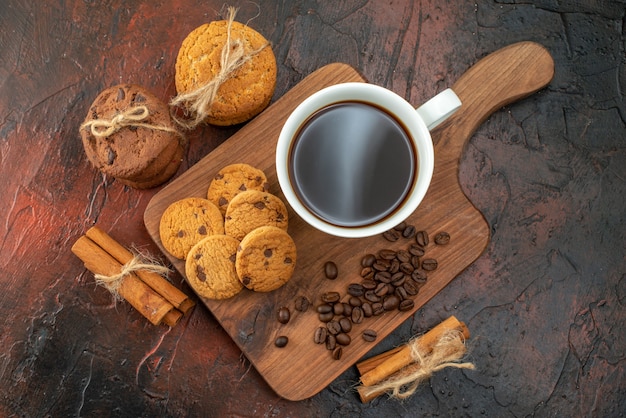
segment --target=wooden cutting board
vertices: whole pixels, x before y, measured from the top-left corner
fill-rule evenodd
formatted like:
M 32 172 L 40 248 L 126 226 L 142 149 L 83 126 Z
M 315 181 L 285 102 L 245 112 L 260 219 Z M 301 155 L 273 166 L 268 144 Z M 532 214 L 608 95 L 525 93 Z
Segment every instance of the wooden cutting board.
M 415 308 L 406 312 L 395 311 L 366 319 L 351 331 L 352 343 L 344 349 L 341 360 L 334 360 L 324 346 L 313 343 L 314 330 L 321 324 L 313 307 L 303 314 L 294 309 L 294 300 L 302 294 L 318 305 L 323 292 L 335 290 L 346 296 L 347 284 L 360 281 L 360 260 L 366 253 L 375 253 L 382 248 L 405 249 L 410 241 L 402 239 L 392 244 L 379 236 L 361 239 L 346 239 L 330 236 L 315 230 L 306 224 L 289 208 L 289 232 L 297 245 L 298 257 L 294 276 L 288 284 L 271 293 L 256 293 L 245 290 L 234 298 L 223 301 L 201 299 L 271 387 L 281 396 L 290 400 L 300 400 L 313 396 L 373 348 L 375 343 L 365 342 L 360 335 L 365 328 L 377 330 L 379 342 L 419 309 L 481 255 L 489 240 L 489 228 L 481 213 L 470 203 L 461 190 L 458 179 L 459 158 L 467 141 L 476 129 L 494 110 L 534 92 L 547 85 L 553 77 L 554 65 L 550 54 L 541 46 L 527 41 L 506 47 L 484 58 L 471 68 L 452 87 L 462 101 L 462 108 L 450 119 L 433 132 L 435 147 L 435 170 L 431 186 L 422 204 L 407 221 L 432 235 L 440 231 L 447 231 L 451 236 L 450 244 L 443 246 L 430 245 L 427 254 L 438 260 L 439 266 L 414 298 Z M 231 163 L 247 163 L 264 170 L 268 177 L 271 192 L 285 200 L 278 185 L 275 170 L 275 147 L 281 127 L 292 110 L 313 92 L 330 85 L 345 82 L 364 81 L 357 71 L 345 64 L 330 64 L 310 75 L 221 145 L 154 196 L 144 214 L 145 225 L 152 238 L 184 277 L 184 263 L 168 255 L 162 246 L 159 236 L 159 220 L 166 207 L 174 201 L 191 196 L 204 197 L 211 180 L 218 170 Z M 339 277 L 333 281 L 324 278 L 323 265 L 330 259 L 339 266 Z M 283 326 L 276 321 L 276 310 L 283 305 L 289 307 L 292 313 L 290 322 Z M 283 348 L 274 347 L 274 340 L 280 335 L 288 336 L 289 344 Z

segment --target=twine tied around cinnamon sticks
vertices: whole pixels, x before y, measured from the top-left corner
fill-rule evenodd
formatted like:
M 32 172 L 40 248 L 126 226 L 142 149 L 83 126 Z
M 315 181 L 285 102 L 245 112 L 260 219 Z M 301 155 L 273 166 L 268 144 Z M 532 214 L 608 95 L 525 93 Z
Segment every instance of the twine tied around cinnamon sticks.
M 166 276 L 170 271 L 170 269 L 151 260 L 146 260 L 146 257 L 139 254 L 133 254 L 133 258 L 131 259 L 121 267 L 120 272 L 112 275 L 100 274 L 94 274 L 96 284 L 103 286 L 111 293 L 116 301 L 122 300 L 123 299 L 119 292 L 120 285 L 124 279 L 134 272 L 145 271 L 155 273 L 161 276 Z
M 244 43 L 241 39 L 235 39 L 232 35 L 232 24 L 234 20 L 238 9 L 232 6 L 228 8 L 227 33 L 227 39 L 221 51 L 220 64 L 220 70 L 217 75 L 206 83 L 191 91 L 180 94 L 172 99 L 170 103 L 171 107 L 182 106 L 193 118 L 189 120 L 181 120 L 173 115 L 173 117 L 178 124 L 188 129 L 193 129 L 202 123 L 208 114 L 215 100 L 220 86 L 232 76 L 234 72 L 271 44 L 269 41 L 257 49 L 250 51 L 246 53 Z
M 102 138 L 110 136 L 117 132 L 124 127 L 140 127 L 174 133 L 181 135 L 176 129 L 164 126 L 149 124 L 144 122 L 150 115 L 148 107 L 144 105 L 140 105 L 128 109 L 117 114 L 109 120 L 105 119 L 96 119 L 87 121 L 82 124 L 80 129 L 89 129 L 92 135 Z
M 430 377 L 436 372 L 448 367 L 463 369 L 475 369 L 474 365 L 469 362 L 460 362 L 466 353 L 465 341 L 469 336 L 469 331 L 464 324 L 452 316 L 424 335 L 412 339 L 405 345 L 389 351 L 357 364 L 357 368 L 361 374 L 361 384 L 357 389 L 361 398 L 362 402 L 367 402 L 384 393 L 388 393 L 392 398 L 405 399 L 411 396 L 422 382 Z
M 174 326 L 187 313 L 195 306 L 195 302 L 159 274 L 164 270 L 170 271 L 166 267 L 137 257 L 130 251 L 116 241 L 100 228 L 93 226 L 72 245 L 72 252 L 83 261 L 86 268 L 94 274 L 96 281 L 102 283 L 115 297 L 124 299 L 154 325 L 163 323 L 169 326 Z

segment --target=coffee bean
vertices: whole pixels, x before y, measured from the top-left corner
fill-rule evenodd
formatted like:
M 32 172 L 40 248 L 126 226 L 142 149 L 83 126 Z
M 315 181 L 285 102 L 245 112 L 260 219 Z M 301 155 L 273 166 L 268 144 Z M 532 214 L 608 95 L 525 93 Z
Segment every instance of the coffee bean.
M 339 334 L 342 330 L 340 325 L 338 321 L 332 320 L 327 323 L 326 322 L 326 327 L 331 335 L 335 335 Z
M 282 324 L 286 324 L 289 322 L 290 318 L 290 312 L 288 308 L 286 307 L 281 307 L 277 312 L 277 320 Z
M 340 327 L 341 325 L 341 330 L 345 333 L 349 333 L 352 329 L 352 324 L 351 320 L 346 317 L 344 317 L 339 320 Z
M 395 289 L 394 294 L 399 297 L 401 301 L 409 298 L 408 292 L 406 291 L 404 287 L 400 286 Z
M 374 290 L 377 285 L 376 281 L 371 279 L 365 279 L 361 284 L 364 290 L 364 294 L 366 290 Z
M 280 348 L 285 347 L 288 343 L 288 337 L 284 336 L 280 336 L 276 338 L 275 343 L 274 341 L 275 346 Z
M 370 266 L 371 267 L 366 267 L 362 269 L 360 274 L 361 276 L 362 277 L 367 280 L 373 278 L 375 274 L 375 270 Z
M 411 274 L 411 278 L 418 284 L 424 284 L 427 280 L 427 275 L 425 271 L 421 270 L 413 270 L 415 271 Z
M 361 307 L 362 310 L 365 318 L 366 317 L 368 318 L 371 317 L 373 314 L 372 305 L 368 302 L 364 302 Z
M 369 329 L 365 329 L 362 333 L 362 337 L 365 341 L 370 342 L 372 342 L 376 340 L 377 338 L 377 334 L 375 330 Z
M 326 327 L 318 327 L 315 332 L 314 335 L 314 342 L 317 344 L 322 344 L 326 342 L 328 331 Z
M 385 296 L 388 292 L 388 288 L 386 283 L 380 283 L 374 291 L 375 294 L 380 297 Z
M 416 233 L 416 229 L 415 226 L 411 225 L 409 225 L 402 231 L 402 235 L 404 239 L 405 238 L 409 239 L 414 237 Z
M 408 295 L 413 296 L 418 294 L 419 290 L 419 288 L 413 280 L 412 279 L 410 280 L 406 280 L 402 287 L 406 292 Z
M 362 284 L 356 283 L 352 283 L 348 286 L 347 293 L 353 296 L 358 297 L 363 295 L 364 291 Z
M 393 229 L 391 230 L 389 230 L 383 233 L 383 236 L 387 241 L 392 242 L 397 242 L 401 235 L 400 232 L 397 231 Z
M 344 310 L 343 315 L 347 317 L 350 317 L 352 313 L 353 308 L 350 304 L 343 302 L 345 303 L 342 303 Z
M 373 291 L 375 290 L 369 290 L 365 292 L 364 297 L 364 298 L 370 302 L 379 302 L 381 298 Z
M 323 314 L 327 313 L 332 312 L 333 308 L 333 306 L 329 304 L 320 304 L 316 309 L 318 313 Z
M 420 268 L 421 263 L 421 259 L 420 256 L 412 256 L 410 262 L 412 266 L 416 269 Z
M 386 260 L 391 260 L 395 258 L 396 256 L 396 251 L 395 251 L 391 249 L 383 249 L 379 251 L 378 255 L 381 259 Z
M 333 305 L 333 313 L 338 316 L 340 316 L 344 314 L 344 304 L 342 303 L 337 303 Z
M 406 281 L 406 276 L 404 273 L 400 272 L 399 272 L 392 276 L 391 284 L 395 287 L 403 286 L 401 285 Z
M 336 336 L 336 343 L 341 345 L 346 346 L 350 344 L 351 342 L 351 338 L 348 334 L 344 333 L 341 333 Z
M 409 262 L 411 258 L 411 254 L 406 250 L 399 250 L 396 255 L 396 257 L 399 262 L 404 263 Z
M 350 297 L 348 302 L 353 308 L 356 307 L 360 307 L 362 304 L 362 302 L 360 298 L 353 296 L 351 297 Z
M 352 311 L 351 318 L 352 322 L 355 324 L 359 324 L 363 321 L 364 315 L 363 311 L 361 307 L 354 307 Z
M 364 267 L 371 267 L 374 263 L 376 260 L 376 256 L 372 254 L 366 254 L 361 260 L 361 266 Z
M 319 320 L 322 322 L 326 323 L 332 320 L 334 316 L 333 312 L 332 311 L 328 313 L 319 313 L 318 316 Z
M 373 315 L 376 316 L 378 316 L 384 313 L 384 309 L 382 303 L 378 302 L 372 304 Z
M 381 283 L 389 283 L 391 282 L 391 278 L 392 276 L 390 272 L 382 271 L 384 272 L 378 272 L 374 277 L 375 280 Z
M 333 350 L 336 348 L 336 344 L 337 344 L 336 338 L 334 335 L 328 334 L 326 340 L 326 348 L 329 350 Z
M 339 360 L 341 359 L 343 350 L 342 347 L 339 346 L 335 348 L 332 353 L 332 358 L 335 360 Z
M 412 255 L 420 257 L 424 256 L 425 253 L 425 249 L 417 244 L 411 244 L 409 247 L 408 252 Z
M 324 273 L 327 279 L 332 280 L 336 279 L 338 275 L 338 269 L 335 263 L 331 261 L 327 261 L 324 266 Z
M 310 303 L 308 299 L 304 296 L 300 296 L 296 299 L 295 304 L 295 309 L 300 312 L 304 312 L 308 310 Z
M 450 235 L 446 232 L 441 232 L 437 233 L 434 239 L 435 244 L 440 245 L 446 245 L 449 243 L 450 239 Z
M 323 302 L 330 303 L 335 303 L 339 301 L 340 299 L 340 294 L 339 292 L 331 291 L 332 292 L 327 292 L 322 295 L 321 298 Z
M 394 227 L 393 229 L 397 231 L 403 231 L 407 226 L 406 222 L 404 221 Z
M 401 265 L 399 260 L 395 259 L 390 261 L 390 265 L 388 271 L 389 273 L 393 274 L 399 271 Z
M 429 237 L 427 232 L 422 230 L 423 231 L 418 231 L 415 236 L 416 243 L 423 248 L 427 246 L 429 242 Z
M 399 311 L 408 311 L 413 309 L 414 307 L 414 301 L 411 299 L 404 299 L 406 300 L 402 300 L 399 305 L 398 308 Z
M 402 263 L 400 266 L 400 271 L 404 273 L 405 274 L 409 275 L 414 271 L 415 267 L 410 263 Z
M 374 264 L 372 267 L 376 272 L 386 271 L 389 269 L 390 263 L 389 261 L 381 259 L 378 259 Z
M 422 268 L 426 271 L 433 271 L 437 269 L 438 265 L 438 264 L 437 260 L 433 259 L 424 259 L 422 262 Z
M 385 311 L 389 311 L 394 310 L 398 307 L 400 303 L 400 299 L 394 294 L 390 294 L 392 295 L 386 295 L 383 300 L 383 307 Z

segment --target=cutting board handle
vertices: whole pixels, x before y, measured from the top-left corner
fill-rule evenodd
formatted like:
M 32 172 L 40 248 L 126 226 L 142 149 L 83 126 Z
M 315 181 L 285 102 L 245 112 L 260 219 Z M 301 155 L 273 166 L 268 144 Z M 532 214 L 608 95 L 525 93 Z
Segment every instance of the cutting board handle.
M 447 121 L 438 128 L 439 135 L 433 135 L 440 158 L 446 156 L 452 159 L 459 158 L 467 141 L 483 121 L 497 109 L 529 95 L 548 85 L 554 76 L 554 62 L 549 52 L 542 46 L 533 42 L 520 42 L 505 47 L 486 56 L 466 71 L 452 87 L 462 102 L 461 108 Z

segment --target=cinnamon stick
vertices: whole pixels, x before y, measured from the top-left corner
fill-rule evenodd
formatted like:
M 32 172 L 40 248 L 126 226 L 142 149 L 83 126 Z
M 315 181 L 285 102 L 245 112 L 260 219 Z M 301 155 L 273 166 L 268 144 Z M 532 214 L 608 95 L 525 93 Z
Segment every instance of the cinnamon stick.
M 185 294 L 157 273 L 144 270 L 139 270 L 135 272 L 139 278 L 184 314 L 187 314 L 188 311 L 195 306 L 195 302 Z M 121 264 L 123 265 L 132 260 L 134 256 L 130 251 L 120 244 L 99 227 L 95 226 L 86 231 L 85 235 L 107 252 Z
M 411 351 L 411 347 L 407 344 L 402 346 L 398 349 L 394 349 L 393 355 L 384 354 L 377 356 L 379 361 L 383 355 L 383 361 L 379 362 L 377 365 L 361 375 L 361 381 L 364 386 L 371 386 L 381 381 L 414 361 Z M 465 339 L 469 338 L 469 331 L 465 324 L 461 322 L 456 317 L 451 316 L 417 339 L 421 351 L 427 353 L 431 353 L 433 347 L 445 332 L 455 330 L 462 332 Z M 377 360 L 372 361 L 370 358 L 369 365 L 377 363 Z M 356 369 L 363 369 L 362 364 L 360 368 L 358 364 Z
M 170 326 L 174 326 L 182 315 L 177 315 L 174 306 L 157 293 L 153 289 L 138 278 L 135 274 L 131 273 L 122 280 L 118 290 L 120 295 L 153 324 L 157 325 L 162 322 Z M 71 251 L 84 262 L 85 267 L 93 273 L 110 276 L 117 274 L 121 271 L 122 266 L 117 260 L 88 237 L 82 236 L 73 244 Z

